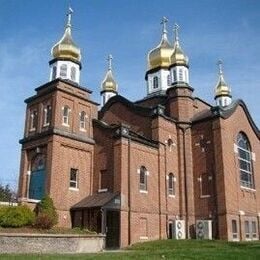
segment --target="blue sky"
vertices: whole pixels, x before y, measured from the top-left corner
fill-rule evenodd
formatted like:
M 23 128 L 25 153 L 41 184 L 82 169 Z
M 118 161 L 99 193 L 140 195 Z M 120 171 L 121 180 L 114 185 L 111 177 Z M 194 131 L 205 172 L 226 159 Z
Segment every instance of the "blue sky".
M 172 29 L 175 21 L 180 25 L 180 36 L 181 44 L 190 60 L 190 75 L 191 85 L 195 90 L 194 95 L 206 100 L 207 102 L 214 103 L 214 89 L 217 79 L 217 70 L 216 63 L 219 58 L 223 59 L 225 79 L 230 84 L 234 98 L 242 98 L 246 103 L 256 125 L 260 126 L 260 27 L 260 0 L 202 0 L 198 1 L 190 0 L 151 0 L 147 1 L 127 0 L 115 0 L 111 1 L 99 0 L 43 0 L 0 0 L 0 86 L 1 94 L 0 109 L 1 125 L 0 160 L 1 164 L 0 177 L 0 183 L 9 183 L 14 187 L 17 181 L 20 159 L 20 146 L 18 141 L 23 135 L 25 111 L 24 99 L 34 94 L 34 89 L 49 80 L 49 70 L 50 50 L 54 43 L 58 41 L 63 33 L 66 13 L 69 3 L 74 11 L 72 20 L 73 28 L 73 38 L 82 51 L 82 62 L 81 85 L 86 86 L 93 91 L 92 99 L 99 102 L 100 83 L 103 79 L 107 65 L 106 58 L 110 52 L 114 58 L 113 63 L 114 73 L 119 86 L 119 93 L 131 100 L 140 99 L 146 95 L 146 90 L 144 77 L 146 69 L 146 60 L 147 52 L 159 43 L 161 35 L 160 19 L 165 15 L 169 20 L 168 26 L 169 38 L 172 39 Z

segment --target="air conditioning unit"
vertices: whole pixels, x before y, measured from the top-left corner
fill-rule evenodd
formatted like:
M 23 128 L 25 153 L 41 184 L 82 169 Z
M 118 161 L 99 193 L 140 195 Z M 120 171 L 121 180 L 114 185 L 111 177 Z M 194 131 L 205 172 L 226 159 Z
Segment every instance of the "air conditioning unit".
M 186 238 L 185 225 L 185 220 L 174 220 L 172 227 L 173 230 L 172 231 L 173 236 L 171 237 L 174 239 L 184 239 Z
M 212 220 L 197 220 L 196 223 L 196 238 L 199 239 L 207 239 L 212 240 Z

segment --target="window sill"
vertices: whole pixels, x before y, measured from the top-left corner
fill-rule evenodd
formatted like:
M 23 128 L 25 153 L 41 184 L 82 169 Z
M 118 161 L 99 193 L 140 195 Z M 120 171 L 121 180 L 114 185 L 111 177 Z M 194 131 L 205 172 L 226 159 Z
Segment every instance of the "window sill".
M 256 189 L 246 187 L 242 186 L 240 186 L 241 190 L 251 191 L 252 192 L 256 192 Z
M 69 187 L 69 190 L 74 191 L 79 191 L 79 188 L 77 188 Z
M 29 132 L 32 132 L 36 131 L 36 128 L 33 128 L 29 129 Z
M 98 193 L 108 192 L 107 191 L 109 190 L 106 188 L 102 189 L 98 189 Z
M 147 194 L 149 192 L 146 190 L 139 190 L 140 193 L 143 193 Z
M 68 124 L 62 123 L 62 126 L 69 127 L 71 126 Z
M 170 198 L 175 198 L 175 195 L 170 195 L 172 194 L 168 195 Z
M 83 128 L 78 129 L 82 132 L 86 132 L 86 130 L 87 129 Z
M 146 236 L 140 236 L 140 239 L 143 240 L 148 240 L 148 237 Z
M 51 124 L 47 123 L 42 125 L 44 126 L 42 127 L 47 127 Z
M 199 197 L 203 199 L 204 198 L 210 198 L 212 196 L 208 195 L 202 195 Z
M 41 201 L 39 200 L 27 198 L 19 198 L 18 200 L 21 202 L 35 203 L 39 203 Z

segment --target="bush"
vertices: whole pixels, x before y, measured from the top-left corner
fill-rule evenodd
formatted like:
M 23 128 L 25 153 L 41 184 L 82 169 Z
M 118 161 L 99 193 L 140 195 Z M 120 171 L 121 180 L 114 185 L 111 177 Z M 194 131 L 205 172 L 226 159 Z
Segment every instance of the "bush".
M 31 225 L 34 221 L 35 219 L 35 215 L 27 206 L 23 205 L 22 206 L 6 207 L 1 207 L 0 210 L 0 226 L 3 227 L 11 227 L 15 228 L 25 226 Z
M 37 215 L 35 223 L 35 227 L 43 229 L 49 229 L 51 228 L 58 223 L 58 216 L 55 208 L 53 204 L 53 200 L 48 196 L 45 196 L 41 201 L 41 202 L 37 204 L 36 209 L 36 215 Z

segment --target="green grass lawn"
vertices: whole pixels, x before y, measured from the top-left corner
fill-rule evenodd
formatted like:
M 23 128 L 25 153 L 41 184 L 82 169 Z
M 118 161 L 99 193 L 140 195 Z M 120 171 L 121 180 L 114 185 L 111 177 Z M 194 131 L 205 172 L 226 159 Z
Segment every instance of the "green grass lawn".
M 219 259 L 223 260 L 230 259 L 260 259 L 260 242 L 236 242 L 214 241 L 209 241 L 187 240 L 182 241 L 172 240 L 162 240 L 160 241 L 156 241 L 136 244 L 120 252 L 104 252 L 96 254 L 59 255 L 0 255 L 0 259 L 24 259 L 28 260 L 33 259 L 103 259 L 201 259 Z

